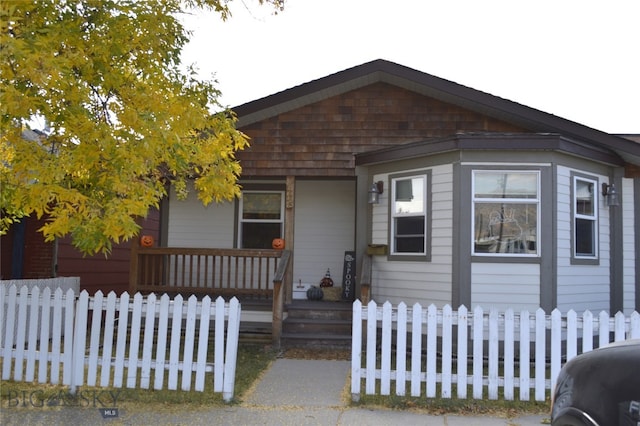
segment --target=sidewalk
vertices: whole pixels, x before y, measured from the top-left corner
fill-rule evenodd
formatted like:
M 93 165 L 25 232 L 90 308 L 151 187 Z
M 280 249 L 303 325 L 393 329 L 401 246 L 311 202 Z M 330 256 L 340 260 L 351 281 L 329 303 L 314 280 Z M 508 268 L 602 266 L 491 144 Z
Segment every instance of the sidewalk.
M 475 417 L 448 415 L 443 416 L 429 415 L 408 411 L 362 408 L 352 408 L 348 406 L 350 395 L 348 382 L 350 363 L 346 361 L 337 361 L 277 359 L 256 386 L 245 396 L 242 405 L 187 411 L 175 409 L 165 412 L 128 412 L 122 409 L 118 418 L 103 419 L 98 410 L 89 408 L 77 409 L 44 410 L 11 408 L 2 410 L 0 420 L 2 425 L 85 425 L 89 424 L 120 425 L 270 425 L 363 425 L 376 426 L 406 424 L 410 425 L 481 426 L 509 425 L 510 426 L 540 426 L 548 416 L 526 416 L 509 419 L 502 419 L 494 417 Z

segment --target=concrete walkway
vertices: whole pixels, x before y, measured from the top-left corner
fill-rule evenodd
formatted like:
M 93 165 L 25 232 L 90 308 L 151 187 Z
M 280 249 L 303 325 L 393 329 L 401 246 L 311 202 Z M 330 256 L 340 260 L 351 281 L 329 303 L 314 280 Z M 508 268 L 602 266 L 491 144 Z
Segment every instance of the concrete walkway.
M 118 418 L 104 419 L 97 408 L 64 408 L 59 410 L 45 409 L 6 408 L 6 401 L 2 401 L 1 425 L 93 425 L 97 424 L 112 425 L 267 425 L 351 425 L 366 426 L 399 425 L 491 426 L 502 425 L 538 426 L 548 421 L 548 416 L 526 416 L 509 419 L 447 415 L 443 416 L 428 415 L 417 412 L 362 408 L 352 408 L 348 406 L 350 395 L 348 382 L 350 362 L 344 361 L 277 359 L 266 372 L 257 385 L 245 395 L 242 404 L 211 409 L 185 410 L 173 407 L 165 412 L 145 412 L 141 410 L 130 412 L 120 408 Z

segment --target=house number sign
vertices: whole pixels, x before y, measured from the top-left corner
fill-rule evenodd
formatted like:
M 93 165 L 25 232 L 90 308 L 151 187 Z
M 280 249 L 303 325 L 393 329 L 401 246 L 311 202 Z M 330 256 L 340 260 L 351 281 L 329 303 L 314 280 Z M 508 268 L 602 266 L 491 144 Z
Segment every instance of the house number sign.
M 356 263 L 355 251 L 346 251 L 344 257 L 344 261 L 342 283 L 342 299 L 345 300 L 352 301 L 354 298 L 355 284 L 355 261 Z

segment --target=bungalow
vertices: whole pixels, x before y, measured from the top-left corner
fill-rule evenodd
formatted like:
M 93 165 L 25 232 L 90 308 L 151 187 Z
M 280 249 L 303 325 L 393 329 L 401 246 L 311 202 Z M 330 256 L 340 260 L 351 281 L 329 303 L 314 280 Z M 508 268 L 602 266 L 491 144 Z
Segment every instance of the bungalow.
M 495 307 L 624 311 L 640 310 L 640 181 L 640 143 L 632 136 L 611 135 L 553 115 L 384 60 L 375 60 L 236 107 L 240 129 L 251 137 L 251 148 L 237 154 L 242 166 L 242 199 L 203 207 L 193 194 L 182 202 L 172 193 L 161 208 L 160 240 L 168 247 L 237 249 L 270 249 L 273 239 L 282 238 L 291 254 L 291 269 L 284 283 L 285 300 L 290 301 L 304 296 L 306 288 L 319 283 L 328 270 L 337 286 L 349 286 L 343 277 L 345 254 L 355 252 L 356 286 L 342 297 L 370 297 L 378 301 Z

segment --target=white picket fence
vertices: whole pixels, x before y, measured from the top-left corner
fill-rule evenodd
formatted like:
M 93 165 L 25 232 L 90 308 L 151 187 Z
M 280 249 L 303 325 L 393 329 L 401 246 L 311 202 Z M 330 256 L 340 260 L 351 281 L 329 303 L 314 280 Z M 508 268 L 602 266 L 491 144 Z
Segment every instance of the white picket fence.
M 68 291 L 21 287 L 0 285 L 0 356 L 2 360 L 2 380 L 9 380 L 68 385 L 73 393 L 79 385 L 148 388 L 178 390 L 179 372 L 181 377 L 180 389 L 187 391 L 193 386 L 196 391 L 203 391 L 205 386 L 205 373 L 213 373 L 213 391 L 222 393 L 225 402 L 233 399 L 241 308 L 237 299 L 233 298 L 227 304 L 221 296 L 213 302 L 208 296 L 199 301 L 194 295 L 185 301 L 179 294 L 172 300 L 166 294 L 159 298 L 152 294 L 144 296 L 138 293 L 131 298 L 127 292 L 118 297 L 112 291 L 105 298 L 100 290 L 92 298 L 83 290 L 77 298 L 73 290 Z M 214 353 L 212 363 L 207 359 L 211 321 L 213 321 Z
M 452 398 L 453 385 L 458 399 L 468 399 L 468 388 L 472 387 L 472 399 L 483 399 L 485 391 L 489 399 L 498 399 L 501 388 L 505 400 L 516 400 L 515 389 L 519 389 L 518 400 L 529 401 L 533 389 L 535 401 L 544 401 L 548 390 L 553 389 L 562 364 L 579 354 L 594 349 L 594 339 L 601 348 L 612 340 L 617 341 L 640 337 L 640 314 L 634 312 L 627 318 L 620 312 L 611 319 L 605 311 L 596 316 L 587 311 L 579 317 L 573 310 L 564 315 L 556 309 L 549 316 L 540 308 L 534 313 L 508 311 L 503 313 L 493 309 L 487 312 L 478 306 L 470 313 L 463 305 L 455 311 L 448 305 L 439 310 L 434 304 L 424 309 L 417 303 L 410 308 L 402 302 L 395 308 L 388 301 L 380 307 L 373 300 L 365 307 L 357 300 L 353 305 L 353 318 L 351 384 L 352 400 L 359 401 L 363 379 L 365 395 L 390 395 L 394 384 L 394 393 L 399 396 L 406 396 L 407 386 L 412 397 L 433 397 Z M 422 345 L 426 335 L 426 348 Z M 363 340 L 365 348 L 363 361 Z M 440 385 L 439 393 L 436 384 Z

